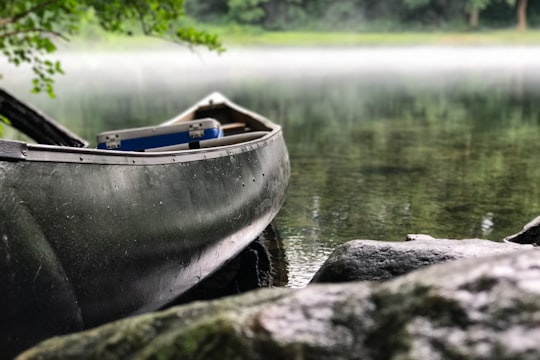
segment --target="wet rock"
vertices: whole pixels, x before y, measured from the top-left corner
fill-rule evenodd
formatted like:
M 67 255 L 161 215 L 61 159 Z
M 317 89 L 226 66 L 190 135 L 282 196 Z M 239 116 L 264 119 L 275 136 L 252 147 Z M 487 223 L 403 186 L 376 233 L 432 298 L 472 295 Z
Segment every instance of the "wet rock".
M 489 257 L 458 260 L 425 268 L 387 282 L 355 282 L 344 284 L 316 284 L 301 290 L 289 289 L 264 289 L 234 297 L 205 303 L 199 302 L 120 321 L 78 334 L 50 339 L 20 355 L 19 360 L 72 358 L 77 359 L 195 359 L 365 359 L 369 360 L 396 359 L 539 359 L 540 353 L 540 250 L 528 250 Z
M 407 235 L 407 242 L 389 242 L 370 240 L 354 240 L 346 243 L 337 248 L 330 256 L 315 275 L 311 282 L 318 283 L 353 281 L 357 280 L 376 281 L 387 280 L 410 272 L 417 269 L 438 263 L 464 258 L 474 258 L 515 251 L 524 249 L 523 245 L 502 243 L 477 239 L 458 240 L 442 239 L 436 239 L 428 235 L 418 234 Z
M 524 226 L 521 231 L 513 235 L 511 235 L 505 238 L 504 241 L 522 244 L 527 244 L 540 245 L 540 215 Z

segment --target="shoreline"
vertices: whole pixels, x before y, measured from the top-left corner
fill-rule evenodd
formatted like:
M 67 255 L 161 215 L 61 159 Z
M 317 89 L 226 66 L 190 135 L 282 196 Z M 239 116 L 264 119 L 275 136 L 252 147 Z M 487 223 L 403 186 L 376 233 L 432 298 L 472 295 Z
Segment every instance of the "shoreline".
M 270 32 L 259 30 L 222 27 L 224 28 L 208 28 L 208 31 L 218 34 L 221 39 L 226 50 L 233 48 L 267 47 L 382 47 L 419 46 L 461 46 L 465 47 L 474 46 L 540 46 L 540 30 L 532 30 L 521 32 L 514 30 L 498 30 L 475 32 L 402 32 L 398 33 L 368 32 L 362 33 L 340 32 Z M 94 34 L 93 37 L 81 36 L 73 38 L 70 42 L 59 44 L 59 50 L 108 50 L 123 51 L 133 49 L 157 49 L 178 46 L 164 40 L 146 37 L 141 35 L 129 36 L 112 35 L 104 34 Z

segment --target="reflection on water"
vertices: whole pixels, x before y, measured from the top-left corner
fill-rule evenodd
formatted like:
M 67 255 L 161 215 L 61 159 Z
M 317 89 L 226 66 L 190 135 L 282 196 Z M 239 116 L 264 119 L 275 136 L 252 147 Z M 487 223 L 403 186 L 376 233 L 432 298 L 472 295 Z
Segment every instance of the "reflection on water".
M 28 73 L 7 73 L 3 84 L 90 140 L 100 131 L 153 124 L 173 116 L 211 91 L 218 90 L 243 105 L 259 112 L 283 125 L 291 157 L 292 175 L 287 200 L 276 221 L 284 245 L 289 266 L 289 286 L 303 286 L 335 247 L 348 240 L 360 238 L 400 241 L 409 233 L 426 233 L 436 237 L 464 238 L 477 237 L 499 240 L 517 230 L 540 212 L 540 169 L 537 159 L 540 149 L 540 48 L 418 48 L 300 49 L 231 50 L 222 56 L 166 50 L 149 53 L 86 54 L 68 53 L 62 55 L 68 75 L 58 81 L 58 99 L 53 102 L 43 96 L 33 97 L 26 92 Z

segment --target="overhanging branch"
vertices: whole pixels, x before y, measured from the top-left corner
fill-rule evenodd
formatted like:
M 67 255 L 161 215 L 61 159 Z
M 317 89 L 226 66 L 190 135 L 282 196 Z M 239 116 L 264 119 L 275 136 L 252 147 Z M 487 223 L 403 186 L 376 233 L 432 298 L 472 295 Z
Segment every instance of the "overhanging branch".
M 40 10 L 54 3 L 60 1 L 58 0 L 44 0 L 43 2 L 39 3 L 34 6 L 11 17 L 0 19 L 0 26 L 4 26 L 10 24 L 16 23 L 17 22 L 21 19 L 32 13 Z
M 37 32 L 46 34 L 53 35 L 66 41 L 69 41 L 69 38 L 68 38 L 64 35 L 62 33 L 51 30 L 44 29 L 40 28 L 33 28 L 31 29 L 21 29 L 9 32 L 1 33 L 0 34 L 0 38 L 5 38 L 19 35 L 28 33 Z

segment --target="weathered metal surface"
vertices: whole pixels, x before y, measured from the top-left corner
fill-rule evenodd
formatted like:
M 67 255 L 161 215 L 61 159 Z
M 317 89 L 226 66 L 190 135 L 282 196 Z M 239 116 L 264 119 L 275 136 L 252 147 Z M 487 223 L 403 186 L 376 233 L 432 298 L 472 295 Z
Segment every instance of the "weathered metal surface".
M 20 148 L 25 154 L 18 157 L 14 147 L 0 163 L 0 283 L 3 295 L 0 300 L 4 320 L 0 324 L 0 353 L 4 354 L 25 348 L 46 337 L 91 327 L 115 319 L 159 308 L 193 286 L 247 246 L 272 221 L 283 201 L 290 171 L 287 151 L 280 128 L 276 127 L 268 136 L 228 147 L 150 154 L 123 153 L 36 145 Z

